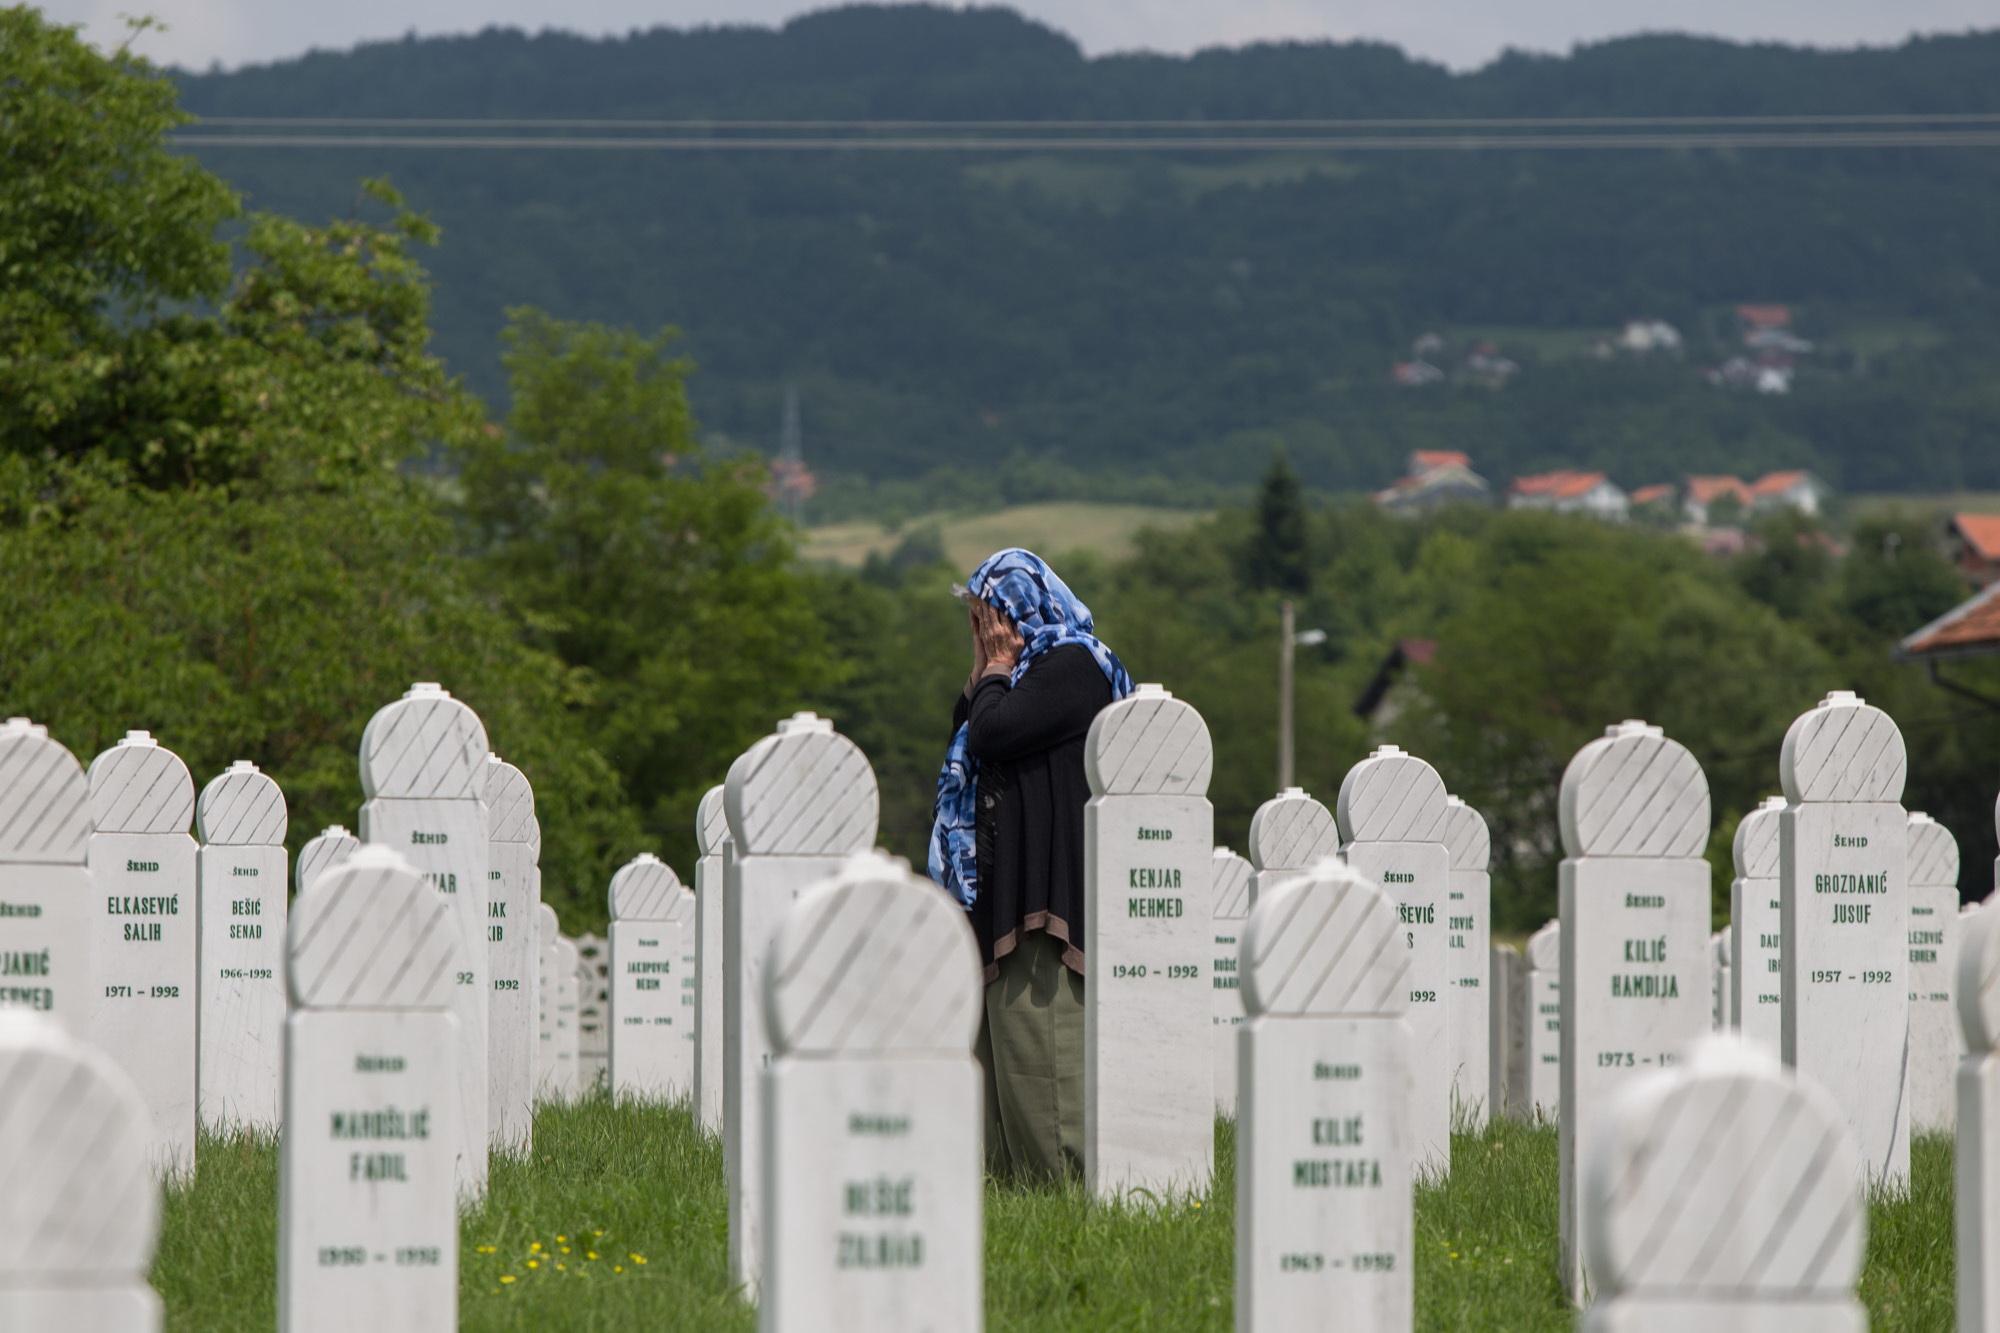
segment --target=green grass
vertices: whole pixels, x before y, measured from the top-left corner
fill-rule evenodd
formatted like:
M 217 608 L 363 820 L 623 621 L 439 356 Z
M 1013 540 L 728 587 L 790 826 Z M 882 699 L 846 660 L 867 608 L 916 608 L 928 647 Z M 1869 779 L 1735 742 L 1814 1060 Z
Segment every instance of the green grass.
M 495 1161 L 487 1200 L 461 1224 L 461 1328 L 549 1333 L 573 1329 L 750 1330 L 755 1316 L 729 1288 L 721 1152 L 679 1108 L 617 1108 L 600 1098 L 538 1115 L 532 1163 Z M 1217 1178 L 1206 1195 L 1149 1209 L 1095 1206 L 1075 1187 L 1029 1190 L 989 1187 L 986 1206 L 987 1326 L 995 1330 L 1227 1330 L 1232 1318 L 1233 1133 L 1219 1123 Z M 1508 1123 L 1454 1141 L 1455 1169 L 1446 1183 L 1419 1187 L 1415 1229 L 1417 1326 L 1424 1329 L 1565 1330 L 1573 1325 L 1557 1280 L 1556 1136 L 1553 1129 Z M 203 1140 L 194 1184 L 169 1191 L 154 1275 L 171 1330 L 267 1330 L 275 1324 L 277 1156 L 269 1142 Z M 1942 1137 L 1916 1143 L 1910 1196 L 1874 1205 L 1863 1293 L 1875 1330 L 1944 1330 L 1953 1323 L 1952 1144 Z
M 912 521 L 893 531 L 876 522 L 858 521 L 811 528 L 803 534 L 804 553 L 811 559 L 857 567 L 872 553 L 889 553 L 907 533 L 928 527 L 937 527 L 953 568 L 969 569 L 998 549 L 1019 545 L 1050 555 L 1084 551 L 1114 560 L 1130 554 L 1136 534 L 1147 527 L 1171 530 L 1189 526 L 1208 516 L 1198 511 L 1164 509 L 1144 505 L 1077 502 L 1050 502 L 1008 507 L 975 514 L 936 514 Z

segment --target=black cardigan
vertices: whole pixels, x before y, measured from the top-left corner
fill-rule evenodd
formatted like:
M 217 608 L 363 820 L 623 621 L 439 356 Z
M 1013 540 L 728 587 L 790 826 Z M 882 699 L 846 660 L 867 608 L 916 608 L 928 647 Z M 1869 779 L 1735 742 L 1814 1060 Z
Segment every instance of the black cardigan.
M 977 853 L 978 893 L 970 914 L 988 983 L 997 977 L 997 961 L 1017 948 L 1021 936 L 1039 929 L 1066 943 L 1063 964 L 1084 975 L 1084 809 L 1091 797 L 1083 764 L 1085 736 L 1095 715 L 1112 701 L 1110 683 L 1087 648 L 1065 644 L 1033 662 L 1016 686 L 1000 675 L 983 677 L 956 705 L 952 729 L 969 722 L 968 749 L 978 763 Z

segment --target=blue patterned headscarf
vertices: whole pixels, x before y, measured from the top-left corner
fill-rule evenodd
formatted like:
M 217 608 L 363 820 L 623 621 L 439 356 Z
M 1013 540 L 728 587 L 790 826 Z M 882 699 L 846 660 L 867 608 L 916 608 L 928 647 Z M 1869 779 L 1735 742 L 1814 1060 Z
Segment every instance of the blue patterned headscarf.
M 988 558 L 966 580 L 968 592 L 1010 616 L 1025 643 L 1009 683 L 1017 684 L 1035 660 L 1058 647 L 1075 643 L 1088 649 L 1109 682 L 1113 700 L 1132 694 L 1133 681 L 1115 654 L 1095 637 L 1092 614 L 1043 559 L 1027 550 L 1011 547 Z M 929 848 L 929 873 L 969 909 L 977 898 L 976 824 L 978 763 L 968 750 L 968 726 L 962 724 L 952 738 L 937 784 L 934 825 Z

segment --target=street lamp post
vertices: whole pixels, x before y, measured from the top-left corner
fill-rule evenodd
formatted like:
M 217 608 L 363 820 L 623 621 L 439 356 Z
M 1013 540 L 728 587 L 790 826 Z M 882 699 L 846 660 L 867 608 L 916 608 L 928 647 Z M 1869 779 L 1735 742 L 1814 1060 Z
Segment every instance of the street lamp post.
M 1316 646 L 1325 642 L 1327 635 L 1323 629 L 1296 630 L 1295 605 L 1289 598 L 1280 602 L 1281 644 L 1279 671 L 1277 790 L 1282 791 L 1293 785 L 1295 762 L 1294 731 L 1294 661 L 1296 648 Z

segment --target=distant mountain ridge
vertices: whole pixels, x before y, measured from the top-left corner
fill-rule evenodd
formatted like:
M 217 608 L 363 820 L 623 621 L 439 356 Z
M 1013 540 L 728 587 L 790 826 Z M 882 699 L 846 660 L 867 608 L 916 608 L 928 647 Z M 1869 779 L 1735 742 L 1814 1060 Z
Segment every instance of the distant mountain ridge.
M 706 427 L 769 448 L 784 383 L 802 388 L 808 459 L 823 475 L 949 488 L 967 475 L 1002 473 L 1023 500 L 1067 491 L 1123 499 L 1146 476 L 1183 488 L 1235 483 L 1277 443 L 1320 485 L 1385 485 L 1411 447 L 1467 448 L 1491 476 L 1559 465 L 1605 467 L 1629 483 L 1691 471 L 1811 466 L 1850 490 L 2000 487 L 2000 404 L 1983 371 L 2000 345 L 2000 150 L 1410 154 L 692 154 L 374 151 L 278 152 L 204 147 L 203 157 L 262 205 L 313 217 L 352 206 L 356 178 L 386 173 L 446 229 L 434 256 L 440 348 L 480 389 L 498 393 L 494 340 L 504 306 L 529 302 L 566 316 L 684 329 L 698 363 L 694 401 Z M 1512 54 L 1462 75 L 1375 43 L 1266 45 L 1181 56 L 1085 56 L 1066 36 L 1005 10 L 902 6 L 826 10 L 773 29 L 656 30 L 608 40 L 509 31 L 380 43 L 232 72 L 178 75 L 189 110 L 211 116 L 1028 120 L 1933 114 L 2000 112 L 2000 31 L 1917 39 L 1891 49 L 1819 51 L 1676 36 L 1620 38 L 1558 57 Z M 1793 394 L 1767 400 L 1713 389 L 1695 371 L 1735 352 L 1729 309 L 1743 301 L 1788 302 L 1825 354 L 1802 367 Z M 1395 391 L 1387 370 L 1429 331 L 1494 342 L 1524 369 L 1507 387 Z M 1637 317 L 1669 319 L 1688 333 L 1688 364 L 1599 364 L 1556 349 Z

